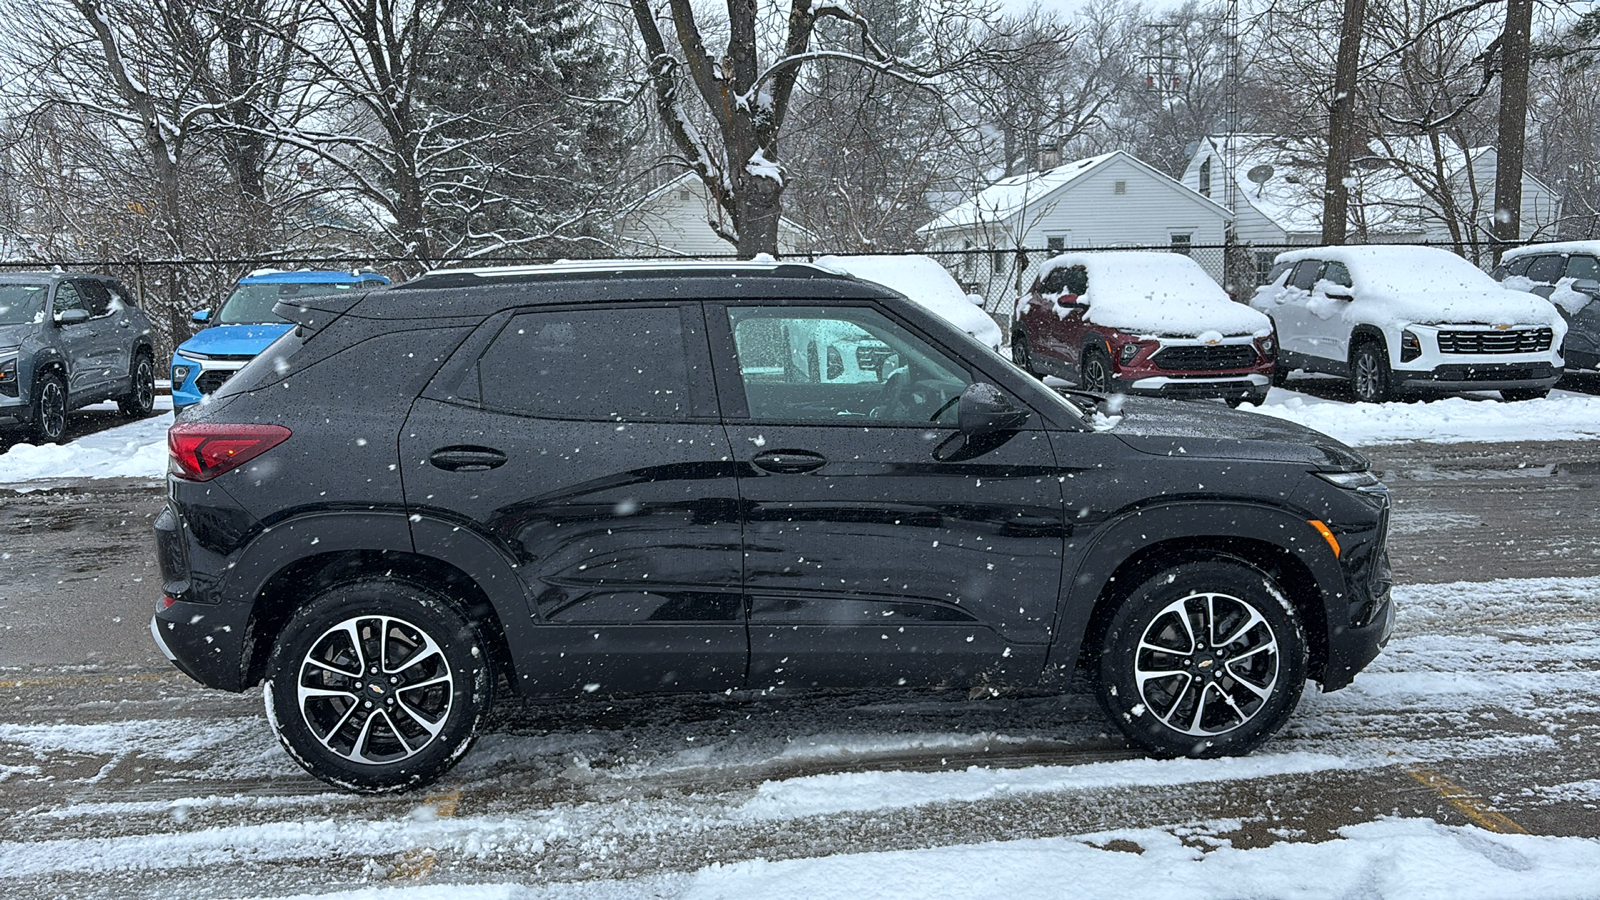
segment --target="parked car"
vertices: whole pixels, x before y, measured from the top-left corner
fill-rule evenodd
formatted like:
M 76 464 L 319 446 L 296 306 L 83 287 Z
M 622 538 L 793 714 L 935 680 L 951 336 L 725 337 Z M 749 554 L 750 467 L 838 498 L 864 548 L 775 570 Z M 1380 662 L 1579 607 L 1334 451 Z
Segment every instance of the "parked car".
M 1547 301 L 1531 294 L 1505 290 L 1489 276 L 1453 253 L 1437 248 L 1385 244 L 1378 246 L 1309 248 L 1278 254 L 1265 286 L 1258 288 L 1250 304 L 1272 317 L 1280 341 L 1278 379 L 1284 379 L 1293 368 L 1348 377 L 1357 400 L 1380 403 L 1413 394 L 1495 390 L 1509 401 L 1544 397 L 1560 378 L 1564 364 L 1560 349 L 1567 323 Z
M 1003 344 L 1003 333 L 998 323 L 983 308 L 983 297 L 967 293 L 944 267 L 930 257 L 919 255 L 859 255 L 855 256 L 822 256 L 815 261 L 818 266 L 848 274 L 889 287 L 946 319 L 998 353 Z
M 1147 251 L 1070 253 L 1046 261 L 1029 294 L 1019 299 L 1012 336 L 1012 359 L 1027 372 L 1073 380 L 1083 390 L 1197 399 L 1224 399 L 1231 405 L 1264 402 L 1274 367 L 1274 342 L 1269 319 L 1244 305 L 1233 301 L 1195 261 L 1181 254 Z
M 164 653 L 201 684 L 238 692 L 262 684 L 272 729 L 306 771 L 357 791 L 405 790 L 434 780 L 466 752 L 501 681 L 523 696 L 917 685 L 980 688 L 1065 685 L 1080 668 L 1092 678 L 1109 717 L 1134 743 L 1159 756 L 1242 754 L 1268 739 L 1294 710 L 1307 677 L 1341 689 L 1378 653 L 1394 623 L 1385 543 L 1389 497 L 1363 457 L 1324 435 L 1270 417 L 1134 397 L 1113 414 L 1088 395 L 1052 391 L 928 310 L 881 286 L 808 265 L 772 263 L 595 263 L 440 272 L 383 291 L 302 297 L 275 308 L 298 325 L 172 426 L 169 496 L 154 525 L 163 587 L 150 630 Z M 831 335 L 847 347 L 875 341 L 890 351 L 879 374 L 820 381 L 788 364 L 796 334 Z
M 114 278 L 84 273 L 47 272 L 19 272 L 0 275 L 0 424 L 24 424 L 38 443 L 58 443 L 64 439 L 68 411 L 112 398 L 125 416 L 142 417 L 152 412 L 155 397 L 154 354 L 149 322 L 130 291 Z
M 193 321 L 207 326 L 176 348 L 170 367 L 174 411 L 180 411 L 212 393 L 242 366 L 290 328 L 292 324 L 272 312 L 276 302 L 321 294 L 362 290 L 389 284 L 389 279 L 368 271 L 261 271 L 240 279 L 232 293 L 214 315 L 208 308 L 194 312 Z
M 1567 321 L 1568 330 L 1561 346 L 1567 369 L 1600 370 L 1600 303 L 1594 302 L 1600 299 L 1600 240 L 1535 245 L 1506 251 L 1500 263 L 1491 274 L 1507 288 L 1536 294 L 1550 301 Z

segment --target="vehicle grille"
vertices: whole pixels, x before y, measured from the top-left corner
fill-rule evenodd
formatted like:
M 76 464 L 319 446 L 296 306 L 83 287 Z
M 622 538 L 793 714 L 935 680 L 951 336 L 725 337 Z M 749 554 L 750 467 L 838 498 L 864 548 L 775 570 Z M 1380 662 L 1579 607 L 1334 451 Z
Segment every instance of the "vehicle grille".
M 201 373 L 196 379 L 196 387 L 201 393 L 209 394 L 215 391 L 235 373 L 231 370 L 209 370 Z
M 1249 344 L 1225 344 L 1212 346 L 1191 345 L 1165 347 L 1152 356 L 1152 361 L 1161 368 L 1169 370 L 1202 371 L 1235 369 L 1253 366 L 1258 362 L 1258 355 L 1254 346 Z
M 1549 328 L 1495 331 L 1440 331 L 1438 335 L 1439 349 L 1443 353 L 1484 354 L 1505 354 L 1549 351 L 1553 342 L 1553 331 Z

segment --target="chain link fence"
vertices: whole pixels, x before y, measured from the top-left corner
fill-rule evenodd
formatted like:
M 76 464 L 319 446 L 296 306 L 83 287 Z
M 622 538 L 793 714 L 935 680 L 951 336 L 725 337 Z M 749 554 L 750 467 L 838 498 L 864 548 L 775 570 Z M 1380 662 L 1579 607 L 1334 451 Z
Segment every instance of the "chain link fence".
M 115 260 L 0 262 L 0 272 L 56 269 L 104 274 L 118 278 L 136 294 L 152 322 L 158 361 L 163 361 L 199 327 L 190 320 L 196 309 L 215 309 L 226 299 L 237 279 L 259 269 L 373 270 L 397 282 L 420 273 L 422 268 L 415 259 L 340 256 L 302 258 L 194 260 Z M 1193 259 L 1235 298 L 1245 302 L 1264 280 L 1278 253 L 1306 246 L 1233 244 L 1099 248 L 1049 247 L 993 250 L 927 251 L 921 253 L 938 261 L 968 293 L 981 297 L 983 309 L 997 321 L 1008 336 L 1019 296 L 1028 291 L 1047 260 L 1062 253 L 1112 249 L 1181 252 Z M 476 258 L 462 266 L 525 265 L 553 262 L 549 257 Z M 822 250 L 788 258 L 809 261 L 829 254 Z M 683 259 L 679 257 L 641 256 L 636 259 Z M 1453 251 L 1452 245 L 1435 245 Z

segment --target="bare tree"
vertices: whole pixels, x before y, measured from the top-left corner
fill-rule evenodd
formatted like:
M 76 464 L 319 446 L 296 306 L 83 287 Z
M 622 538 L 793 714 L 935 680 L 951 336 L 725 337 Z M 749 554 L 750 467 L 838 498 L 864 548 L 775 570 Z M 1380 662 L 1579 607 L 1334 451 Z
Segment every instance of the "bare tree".
M 1356 90 L 1362 34 L 1366 10 L 1366 0 L 1344 0 L 1344 12 L 1341 25 L 1332 96 L 1329 104 L 1328 155 L 1324 181 L 1324 204 L 1322 220 L 1322 242 L 1330 246 L 1345 243 L 1348 216 L 1349 190 L 1346 182 L 1352 150 L 1356 102 Z
M 1502 62 L 1495 195 L 1494 229 L 1497 240 L 1494 256 L 1498 260 L 1502 244 L 1520 241 L 1522 192 L 1530 65 L 1533 0 L 1508 0 L 1505 27 L 1499 40 Z
M 668 0 L 661 10 L 649 0 L 629 0 L 646 55 L 658 113 L 684 164 L 697 174 L 732 225 L 719 231 L 745 257 L 775 252 L 785 183 L 784 160 L 780 145 L 796 84 L 806 65 L 822 59 L 847 61 L 864 69 L 915 81 L 932 76 L 933 68 L 924 60 L 901 59 L 877 39 L 872 23 L 844 0 L 790 0 L 786 12 L 774 12 L 755 0 L 729 0 L 713 31 L 705 30 L 690 0 Z M 857 52 L 813 46 L 818 22 L 831 20 L 856 29 L 862 50 Z M 940 0 L 920 10 L 932 33 L 945 30 L 973 7 Z M 708 47 L 708 34 L 725 34 L 725 49 L 715 56 Z M 709 136 L 697 124 L 697 108 L 714 131 Z M 763 46 L 762 37 L 770 32 L 779 36 L 774 47 Z M 685 96 L 683 80 L 690 82 L 698 102 Z M 661 28 L 666 23 L 675 42 L 670 46 Z

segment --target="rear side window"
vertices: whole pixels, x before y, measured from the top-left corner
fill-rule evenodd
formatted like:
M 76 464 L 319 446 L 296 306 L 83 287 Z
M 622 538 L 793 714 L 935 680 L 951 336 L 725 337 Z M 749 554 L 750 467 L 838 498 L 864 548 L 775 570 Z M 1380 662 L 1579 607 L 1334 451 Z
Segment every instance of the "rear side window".
M 1293 263 L 1275 263 L 1268 271 L 1262 280 L 1263 284 L 1276 284 L 1284 273 L 1293 267 Z
M 1600 261 L 1591 256 L 1576 255 L 1569 258 L 1565 272 L 1565 277 L 1577 280 L 1585 279 L 1600 280 Z
M 682 314 L 678 307 L 652 307 L 538 311 L 514 315 L 479 360 L 480 394 L 482 406 L 507 413 L 571 419 L 678 418 L 690 415 L 689 371 Z
M 1538 256 L 1527 270 L 1527 277 L 1536 282 L 1545 283 L 1553 283 L 1561 278 L 1566 266 L 1566 261 L 1563 257 L 1555 255 Z
M 1305 260 L 1298 263 L 1295 270 L 1290 283 L 1293 287 L 1310 292 L 1318 280 L 1319 273 L 1322 265 L 1320 261 L 1312 260 Z

